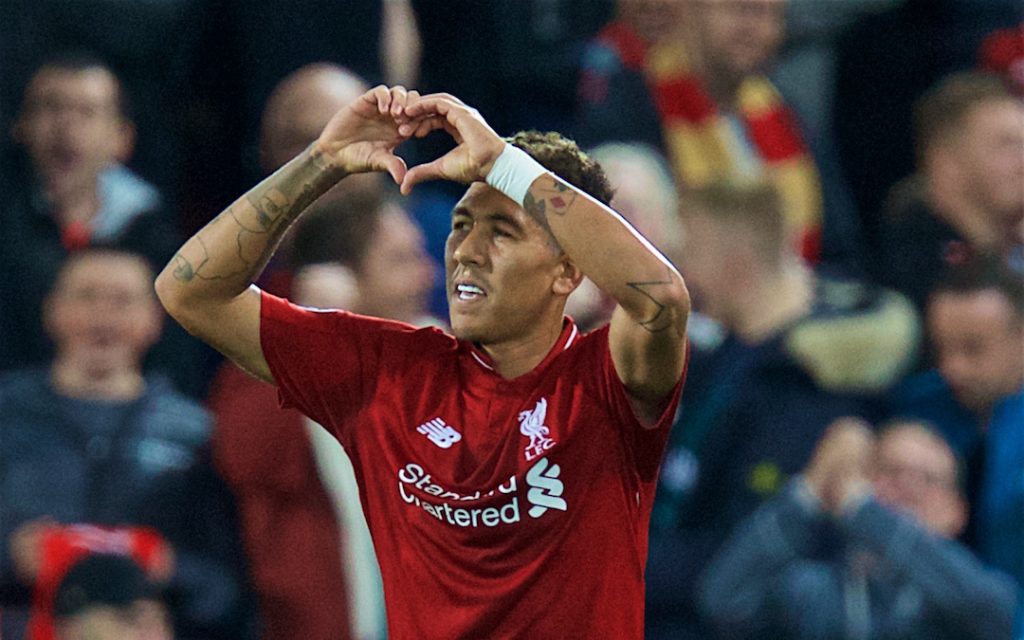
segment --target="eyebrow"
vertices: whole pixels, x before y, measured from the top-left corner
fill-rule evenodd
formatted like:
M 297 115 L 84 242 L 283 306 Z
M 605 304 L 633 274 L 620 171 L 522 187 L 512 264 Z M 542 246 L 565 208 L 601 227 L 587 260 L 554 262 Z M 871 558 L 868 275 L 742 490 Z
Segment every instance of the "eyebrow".
M 524 226 L 511 215 L 500 212 L 491 212 L 485 214 L 481 217 L 489 221 L 504 223 L 513 227 L 514 229 L 522 231 Z M 465 207 L 456 207 L 452 212 L 452 219 L 459 217 L 475 218 L 475 216 Z

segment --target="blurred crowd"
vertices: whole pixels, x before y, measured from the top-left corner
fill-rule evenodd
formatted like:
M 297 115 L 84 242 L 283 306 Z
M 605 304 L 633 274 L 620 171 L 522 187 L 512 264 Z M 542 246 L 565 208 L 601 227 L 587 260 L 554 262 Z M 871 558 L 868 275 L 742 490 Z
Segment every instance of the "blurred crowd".
M 9 0 L 0 11 L 0 222 L 0 639 L 383 639 L 386 635 L 380 578 L 348 459 L 336 440 L 308 418 L 278 406 L 276 390 L 225 361 L 164 316 L 153 294 L 152 279 L 186 237 L 312 142 L 334 112 L 378 82 L 452 93 L 480 110 L 501 135 L 524 129 L 558 130 L 575 138 L 603 165 L 617 193 L 612 204 L 681 270 L 694 300 L 688 380 L 662 469 L 651 525 L 647 579 L 647 638 L 1024 639 L 1024 10 L 1017 0 L 162 0 Z M 425 184 L 406 200 L 381 175 L 350 177 L 311 207 L 268 266 L 259 284 L 302 304 L 444 327 L 443 246 L 458 185 Z M 570 299 L 569 312 L 583 328 L 607 321 L 612 303 L 586 281 Z M 399 150 L 411 165 L 445 151 L 440 134 Z

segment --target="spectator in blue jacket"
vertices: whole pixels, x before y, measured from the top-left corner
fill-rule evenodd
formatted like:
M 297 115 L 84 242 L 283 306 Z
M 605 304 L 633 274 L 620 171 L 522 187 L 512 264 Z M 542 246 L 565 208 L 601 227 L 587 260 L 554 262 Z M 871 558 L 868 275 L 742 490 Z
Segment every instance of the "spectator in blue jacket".
M 175 391 L 166 381 L 143 375 L 142 358 L 160 333 L 161 317 L 151 284 L 153 272 L 141 256 L 113 249 L 89 248 L 78 251 L 64 264 L 45 303 L 45 325 L 55 344 L 56 356 L 48 366 L 8 372 L 0 383 L 0 636 L 19 639 L 36 579 L 45 568 L 40 563 L 47 526 L 85 524 L 113 527 L 150 527 L 157 530 L 173 547 L 174 566 L 168 590 L 179 638 L 246 638 L 251 610 L 229 492 L 208 463 L 206 450 L 212 425 L 207 411 Z
M 973 508 L 964 541 L 976 550 L 983 560 L 1011 574 L 1024 586 L 1024 356 L 1024 277 L 1009 270 L 998 257 L 980 258 L 949 271 L 929 298 L 927 314 L 928 329 L 938 368 L 909 379 L 896 391 L 893 411 L 899 415 L 919 417 L 933 422 L 967 464 L 967 492 Z
M 824 436 L 806 470 L 778 497 L 768 502 L 740 526 L 709 567 L 702 584 L 701 606 L 717 631 L 727 638 L 858 639 L 960 639 L 1011 640 L 1016 595 L 1013 580 L 985 566 L 953 538 L 965 522 L 965 506 L 957 483 L 957 461 L 944 439 L 921 423 L 897 423 L 884 430 L 876 443 L 867 425 L 846 418 L 835 423 Z

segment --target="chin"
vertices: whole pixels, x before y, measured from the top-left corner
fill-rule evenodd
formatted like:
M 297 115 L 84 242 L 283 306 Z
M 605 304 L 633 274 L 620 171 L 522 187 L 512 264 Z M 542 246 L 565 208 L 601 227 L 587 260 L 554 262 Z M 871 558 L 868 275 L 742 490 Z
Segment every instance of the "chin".
M 451 333 L 458 339 L 470 342 L 479 342 L 483 341 L 484 337 L 483 333 L 477 327 L 469 326 L 451 321 Z

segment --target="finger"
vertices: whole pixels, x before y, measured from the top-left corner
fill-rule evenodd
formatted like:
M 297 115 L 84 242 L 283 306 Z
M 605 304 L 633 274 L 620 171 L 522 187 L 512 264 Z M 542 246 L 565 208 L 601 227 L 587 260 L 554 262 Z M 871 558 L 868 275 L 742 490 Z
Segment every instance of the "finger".
M 402 111 L 399 117 L 395 118 L 397 122 L 408 122 L 410 119 L 406 112 L 408 106 L 415 103 L 419 100 L 420 96 L 419 92 L 415 90 L 407 90 L 404 102 L 402 106 Z
M 399 134 L 403 136 L 421 138 L 436 129 L 448 129 L 450 126 L 445 118 L 438 116 L 431 116 L 429 117 L 405 123 L 399 126 Z
M 441 176 L 441 160 L 440 158 L 430 162 L 415 166 L 406 173 L 403 180 L 400 184 L 400 192 L 406 196 L 410 194 L 412 189 L 416 184 L 430 180 L 436 179 Z
M 390 112 L 393 118 L 397 118 L 403 115 L 403 110 L 405 107 L 407 96 L 407 92 L 404 86 L 398 85 L 397 86 L 391 87 L 389 91 L 390 97 Z
M 390 107 L 391 95 L 389 88 L 384 85 L 379 85 L 370 90 L 376 100 L 378 112 L 382 114 L 387 114 Z
M 406 110 L 407 114 L 413 118 L 431 113 L 437 113 L 442 115 L 446 115 L 453 110 L 468 110 L 467 106 L 453 96 L 446 94 L 429 94 L 420 98 L 414 105 L 410 105 Z

